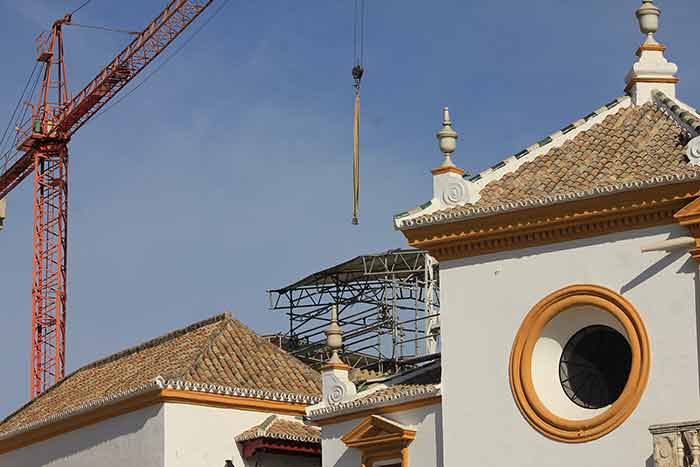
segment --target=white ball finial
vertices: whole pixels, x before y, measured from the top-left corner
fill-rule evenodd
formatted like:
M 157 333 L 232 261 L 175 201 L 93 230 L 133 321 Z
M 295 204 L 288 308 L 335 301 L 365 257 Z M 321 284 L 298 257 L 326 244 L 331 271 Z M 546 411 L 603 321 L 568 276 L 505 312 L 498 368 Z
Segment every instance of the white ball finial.
M 451 159 L 451 155 L 455 152 L 457 145 L 456 143 L 459 136 L 457 132 L 452 128 L 451 124 L 452 124 L 448 107 L 444 107 L 443 112 L 443 117 L 442 128 L 436 134 L 441 152 L 445 155 L 445 159 L 442 165 L 444 167 L 451 167 L 455 166 Z
M 647 42 L 655 42 L 653 35 L 659 30 L 659 18 L 661 14 L 661 10 L 653 3 L 653 0 L 643 0 L 642 5 L 636 12 L 636 16 L 639 22 L 640 31 L 648 36 Z

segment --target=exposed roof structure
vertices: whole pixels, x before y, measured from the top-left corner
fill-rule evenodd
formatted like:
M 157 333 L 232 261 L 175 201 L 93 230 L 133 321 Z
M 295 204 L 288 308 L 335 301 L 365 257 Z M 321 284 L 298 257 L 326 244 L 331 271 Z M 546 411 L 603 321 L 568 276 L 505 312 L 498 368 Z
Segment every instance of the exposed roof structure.
M 289 318 L 289 331 L 284 334 L 270 337 L 272 341 L 310 365 L 319 368 L 329 357 L 325 333 L 333 306 L 338 306 L 338 323 L 343 329 L 345 338 L 342 353 L 347 363 L 360 370 L 366 370 L 360 379 L 393 372 L 412 364 L 406 363 L 414 358 L 438 351 L 439 325 L 439 281 L 436 262 L 424 251 L 413 249 L 396 249 L 377 254 L 362 255 L 310 275 L 285 287 L 269 291 L 270 309 L 286 313 Z
M 470 179 L 478 187 L 479 201 L 432 212 L 423 208 L 396 216 L 397 228 L 408 229 L 433 224 L 451 222 L 517 210 L 654 186 L 700 179 L 700 167 L 689 162 L 686 149 L 688 142 L 700 134 L 700 117 L 690 107 L 656 90 L 652 100 L 640 106 L 632 105 L 630 97 L 619 98 L 604 107 L 525 150 Z
M 228 314 L 222 314 L 118 353 L 78 369 L 40 396 L 6 418 L 0 425 L 0 436 L 71 412 L 85 409 L 117 397 L 124 397 L 160 382 L 160 386 L 189 390 L 204 388 L 217 388 L 223 393 L 246 397 L 286 400 L 306 400 L 308 404 L 319 399 L 321 386 L 319 374 L 292 356 L 274 346 Z
M 396 278 L 408 277 L 423 270 L 425 266 L 424 252 L 416 249 L 394 249 L 382 253 L 358 256 L 342 263 L 312 274 L 292 284 L 282 288 L 270 291 L 271 294 L 281 294 L 301 287 L 316 286 L 324 284 L 349 283 L 374 275 L 385 275 L 390 274 Z
M 277 415 L 271 415 L 261 424 L 253 427 L 236 436 L 236 442 L 242 442 L 257 439 L 264 439 L 294 441 L 320 444 L 321 440 L 320 436 L 321 432 L 320 428 L 308 425 L 301 422 L 282 418 Z

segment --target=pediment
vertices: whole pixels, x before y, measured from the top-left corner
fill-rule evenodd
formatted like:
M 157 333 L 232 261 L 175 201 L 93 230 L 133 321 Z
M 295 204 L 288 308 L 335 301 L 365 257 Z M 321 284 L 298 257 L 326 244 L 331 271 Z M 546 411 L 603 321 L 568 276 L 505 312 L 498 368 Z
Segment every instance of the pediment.
M 416 431 L 396 422 L 377 415 L 372 415 L 368 417 L 356 427 L 342 437 L 342 441 L 349 447 L 356 448 L 368 448 L 384 446 L 392 444 L 400 444 L 404 445 L 415 439 Z
M 679 224 L 683 225 L 687 225 L 700 223 L 700 198 L 697 198 L 682 208 L 674 214 L 674 218 Z

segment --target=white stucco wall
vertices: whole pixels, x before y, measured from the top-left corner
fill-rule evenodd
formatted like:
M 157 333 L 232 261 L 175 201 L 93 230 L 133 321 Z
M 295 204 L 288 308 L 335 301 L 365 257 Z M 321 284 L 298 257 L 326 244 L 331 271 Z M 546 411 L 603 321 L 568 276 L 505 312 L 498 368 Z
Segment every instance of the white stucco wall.
M 651 465 L 652 443 L 647 429 L 650 424 L 700 419 L 698 348 L 698 267 L 685 251 L 640 253 L 641 246 L 673 236 L 688 235 L 679 226 L 665 226 L 534 248 L 441 263 L 441 282 L 444 448 L 445 466 L 470 464 L 486 466 L 507 465 L 547 467 L 565 464 L 569 467 L 609 466 L 642 467 Z M 652 360 L 648 386 L 638 408 L 622 426 L 599 440 L 576 445 L 557 442 L 546 438 L 529 426 L 516 407 L 509 387 L 508 366 L 512 343 L 524 317 L 535 303 L 551 292 L 575 283 L 591 283 L 607 287 L 620 293 L 630 300 L 641 314 L 650 337 Z
M 264 465 L 282 466 L 317 465 L 319 460 L 293 456 L 265 454 L 244 462 L 235 436 L 265 420 L 271 413 L 171 403 L 165 403 L 116 417 L 4 454 L 0 456 L 0 467 L 96 467 L 223 467 L 226 460 L 231 460 L 236 467 L 255 466 L 257 461 L 265 460 Z
M 62 467 L 125 467 L 160 467 L 164 465 L 163 453 L 164 439 L 164 415 L 162 405 L 157 405 L 120 416 L 55 437 L 0 456 L 0 467 L 37 467 L 41 466 Z
M 255 455 L 254 460 L 250 465 L 261 467 L 320 467 L 321 465 L 319 457 L 308 457 L 308 456 L 267 453 L 260 452 Z
M 234 439 L 236 435 L 262 422 L 273 413 L 270 413 L 172 403 L 165 403 L 165 467 L 200 467 L 223 466 L 225 461 L 230 459 L 236 467 L 247 465 L 255 467 L 255 458 L 245 463 L 242 458 L 242 452 Z
M 442 410 L 439 404 L 430 406 L 382 415 L 384 417 L 416 430 L 416 439 L 409 445 L 409 462 L 411 466 L 420 467 L 441 467 L 443 463 L 441 440 L 442 436 Z M 340 438 L 346 434 L 366 419 L 363 417 L 336 424 L 324 426 L 322 430 L 322 437 L 323 467 L 359 467 L 361 463 L 361 451 L 347 448 Z M 463 465 L 462 462 L 453 465 Z

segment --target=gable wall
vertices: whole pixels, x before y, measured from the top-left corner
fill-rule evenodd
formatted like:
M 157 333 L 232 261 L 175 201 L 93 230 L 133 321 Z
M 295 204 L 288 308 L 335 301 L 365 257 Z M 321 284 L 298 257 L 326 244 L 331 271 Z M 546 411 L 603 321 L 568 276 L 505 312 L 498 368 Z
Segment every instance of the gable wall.
M 164 466 L 163 448 L 164 444 L 164 411 L 162 403 L 84 427 L 17 450 L 0 455 L 0 467 L 36 467 L 40 466 L 63 467 L 113 467 L 136 466 L 160 467 Z
M 415 467 L 443 467 L 442 452 L 442 410 L 439 404 L 429 406 L 381 415 L 386 418 L 416 430 L 416 439 L 409 445 L 409 465 Z M 360 467 L 362 458 L 361 453 L 358 449 L 351 449 L 346 446 L 341 439 L 343 436 L 365 420 L 365 417 L 360 418 L 322 427 L 322 437 L 323 467 Z M 462 462 L 454 465 L 463 465 Z
M 442 344 L 445 465 L 462 465 L 467 458 L 470 464 L 485 466 L 505 465 L 555 467 L 564 463 L 571 467 L 606 466 L 644 467 L 652 453 L 651 437 L 647 430 L 650 424 L 699 419 L 700 415 L 698 375 L 698 266 L 685 251 L 641 253 L 640 247 L 672 237 L 689 234 L 678 226 L 664 226 L 594 238 L 441 263 Z M 550 293 L 569 285 L 587 283 L 601 285 L 620 293 L 634 304 L 642 317 L 649 335 L 652 361 L 648 385 L 638 407 L 621 427 L 600 439 L 582 444 L 566 444 L 546 438 L 529 426 L 516 407 L 509 385 L 509 358 L 514 338 L 525 316 L 536 303 Z
M 242 460 L 242 451 L 234 439 L 237 435 L 262 422 L 274 413 L 241 410 L 229 408 L 221 408 L 187 404 L 165 403 L 165 466 L 171 467 L 223 466 L 226 460 L 231 460 L 235 466 L 255 466 L 255 458 L 248 461 Z

